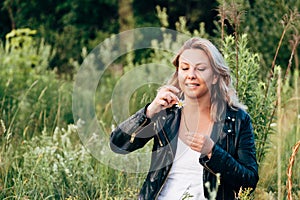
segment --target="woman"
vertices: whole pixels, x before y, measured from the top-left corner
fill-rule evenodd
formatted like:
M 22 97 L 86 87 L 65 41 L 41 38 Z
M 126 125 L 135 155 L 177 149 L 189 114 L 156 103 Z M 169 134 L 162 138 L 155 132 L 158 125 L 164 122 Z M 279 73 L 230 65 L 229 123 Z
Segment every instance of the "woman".
M 232 86 L 229 70 L 222 56 L 215 46 L 206 39 L 198 38 L 192 38 L 183 45 L 173 62 L 177 70 L 168 84 L 160 88 L 155 99 L 117 127 L 111 134 L 110 146 L 114 152 L 126 154 L 142 147 L 153 138 L 152 160 L 148 174 L 139 194 L 139 199 L 157 199 L 161 200 L 178 199 L 210 199 L 213 190 L 217 190 L 217 199 L 235 199 L 240 189 L 250 188 L 254 190 L 258 181 L 258 167 L 256 159 L 254 137 L 250 117 L 244 110 L 244 106 L 239 103 L 235 91 Z M 182 102 L 181 98 L 185 100 L 182 108 Z

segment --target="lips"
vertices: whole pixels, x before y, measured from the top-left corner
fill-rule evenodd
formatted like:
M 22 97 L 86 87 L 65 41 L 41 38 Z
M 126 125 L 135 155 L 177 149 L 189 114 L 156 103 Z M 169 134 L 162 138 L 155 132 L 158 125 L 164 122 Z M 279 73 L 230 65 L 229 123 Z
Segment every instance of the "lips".
M 201 85 L 198 83 L 188 83 L 184 84 L 188 87 L 192 87 L 199 86 Z

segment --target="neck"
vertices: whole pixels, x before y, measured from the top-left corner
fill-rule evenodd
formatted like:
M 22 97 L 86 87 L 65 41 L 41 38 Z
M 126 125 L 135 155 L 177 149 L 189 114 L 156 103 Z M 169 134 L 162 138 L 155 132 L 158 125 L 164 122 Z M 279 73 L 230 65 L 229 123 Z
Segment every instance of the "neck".
M 191 98 L 185 98 L 185 106 L 184 106 L 186 111 L 189 112 L 196 112 L 194 111 L 200 112 L 204 112 L 209 114 L 210 113 L 211 103 L 210 99 L 196 98 L 195 99 Z

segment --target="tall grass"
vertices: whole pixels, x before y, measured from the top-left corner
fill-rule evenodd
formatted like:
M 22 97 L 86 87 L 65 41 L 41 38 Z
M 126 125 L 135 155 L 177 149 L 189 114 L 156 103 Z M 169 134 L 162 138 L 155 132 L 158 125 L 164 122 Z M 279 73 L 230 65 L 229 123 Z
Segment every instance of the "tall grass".
M 142 183 L 143 174 L 127 174 L 113 169 L 95 159 L 81 143 L 77 131 L 77 125 L 73 125 L 71 107 L 72 81 L 59 79 L 54 71 L 47 69 L 48 64 L 54 50 L 34 37 L 35 32 L 29 29 L 14 30 L 8 35 L 5 47 L 1 42 L 0 49 L 0 92 L 1 96 L 0 105 L 0 199 L 120 199 L 133 198 Z
M 278 110 L 276 120 L 271 124 L 275 134 L 270 135 L 269 139 L 271 148 L 267 152 L 265 158 L 260 166 L 260 177 L 259 188 L 256 195 L 262 199 L 268 196 L 273 199 L 285 199 L 287 195 L 286 184 L 288 180 L 287 174 L 288 170 L 289 159 L 292 153 L 292 147 L 300 140 L 299 125 L 299 113 L 300 108 L 298 103 L 299 99 L 299 78 L 297 70 L 293 77 L 296 87 L 292 89 L 289 85 L 284 85 L 281 89 L 277 89 L 281 99 L 278 104 Z M 299 168 L 300 162 L 296 159 L 292 170 L 293 174 L 290 178 L 293 183 L 292 196 L 293 194 L 294 199 L 298 199 L 300 190 L 299 185 L 300 179 Z
M 293 191 L 293 179 L 292 181 L 293 177 L 293 168 L 296 157 L 296 155 L 298 152 L 300 145 L 300 140 L 294 145 L 293 149 L 289 162 L 288 170 L 287 174 L 288 174 L 287 191 L 288 194 L 287 195 L 288 200 L 292 200 L 293 198 L 292 189 Z
M 12 146 L 12 144 L 8 144 L 8 148 L 6 152 L 2 152 L 1 156 L 6 159 L 2 160 L 1 171 L 1 186 L 0 199 L 65 199 L 69 198 L 80 199 L 125 199 L 122 197 L 131 198 L 137 193 L 138 182 L 132 181 L 132 179 L 139 179 L 141 175 L 131 176 L 122 172 L 113 170 L 109 166 L 103 165 L 90 154 L 81 144 L 78 139 L 77 126 L 69 124 L 67 129 L 61 128 L 56 128 L 53 134 L 44 130 L 41 135 L 32 137 L 30 140 L 23 140 L 21 144 L 17 147 Z
M 77 131 L 79 126 L 72 121 L 71 103 L 72 81 L 59 79 L 54 71 L 47 69 L 49 61 L 55 52 L 52 48 L 41 41 L 37 41 L 34 36 L 35 32 L 25 29 L 8 35 L 6 43 L 0 45 L 0 97 L 0 199 L 134 199 L 143 181 L 145 174 L 127 173 L 115 170 L 95 159 L 81 143 Z M 222 28 L 222 41 L 215 39 L 221 50 L 227 62 L 232 69 L 239 97 L 248 106 L 248 110 L 252 118 L 256 139 L 258 159 L 260 163 L 260 181 L 255 193 L 255 199 L 284 199 L 287 194 L 286 188 L 288 163 L 294 145 L 300 138 L 299 72 L 297 62 L 294 69 L 291 64 L 298 46 L 299 39 L 296 35 L 291 51 L 291 57 L 287 69 L 292 69 L 285 72 L 282 76 L 278 73 L 281 68 L 275 65 L 273 75 L 263 80 L 260 75 L 260 56 L 248 48 L 248 37 L 237 29 L 234 36 L 227 36 Z M 109 100 L 109 94 L 120 77 L 108 72 L 103 80 L 108 87 L 98 88 L 101 92 L 107 94 L 102 102 L 97 102 L 96 111 L 101 117 L 99 121 L 109 135 L 112 124 L 111 102 Z M 130 111 L 133 112 L 153 98 L 157 86 L 147 86 L 141 88 L 133 94 L 130 100 Z M 125 71 L 144 63 L 150 62 L 169 63 L 170 59 L 169 54 L 154 50 L 146 60 L 135 63 L 131 54 L 126 61 Z M 291 193 L 295 199 L 300 198 L 300 181 L 299 160 L 295 159 L 293 165 L 293 174 L 290 178 L 294 184 Z M 181 18 L 176 25 L 178 30 L 192 36 L 209 37 L 205 32 L 203 23 L 198 31 L 191 32 L 186 29 L 186 20 Z M 160 43 L 153 41 L 154 48 L 166 45 L 180 46 L 182 38 L 173 39 L 164 34 L 164 40 Z M 164 26 L 168 27 L 166 9 L 157 8 Z M 243 191 L 239 196 L 244 199 L 254 198 L 248 196 L 249 191 Z M 220 22 L 224 22 L 227 15 L 223 14 Z M 230 13 L 241 15 L 243 11 Z M 241 16 L 231 16 L 233 20 Z M 239 23 L 239 19 L 232 22 Z

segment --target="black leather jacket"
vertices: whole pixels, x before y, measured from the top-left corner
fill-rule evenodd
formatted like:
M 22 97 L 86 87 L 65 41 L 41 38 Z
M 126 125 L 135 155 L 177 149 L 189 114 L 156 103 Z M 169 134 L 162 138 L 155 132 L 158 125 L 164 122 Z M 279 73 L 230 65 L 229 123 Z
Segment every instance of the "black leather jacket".
M 219 122 L 215 122 L 212 131 L 211 137 L 215 142 L 210 160 L 207 156 L 199 159 L 199 163 L 204 166 L 203 181 L 205 183 L 209 182 L 211 191 L 215 188 L 217 181 L 216 174 L 220 174 L 220 184 L 218 188 L 217 199 L 228 200 L 235 199 L 240 188 L 255 188 L 258 181 L 258 167 L 256 159 L 254 137 L 250 117 L 246 112 L 240 109 L 235 110 L 227 106 L 226 115 L 224 115 L 225 119 Z M 124 154 L 131 152 L 144 146 L 149 140 L 154 139 L 151 162 L 150 168 L 145 181 L 141 189 L 138 200 L 149 200 L 156 199 L 164 184 L 170 171 L 177 147 L 178 131 L 180 123 L 181 110 L 175 106 L 169 109 L 162 111 L 150 120 L 145 113 L 147 106 L 140 110 L 128 119 L 120 124 L 111 134 L 110 143 L 111 148 L 114 152 Z M 204 187 L 205 193 L 205 197 L 209 198 L 207 187 Z

